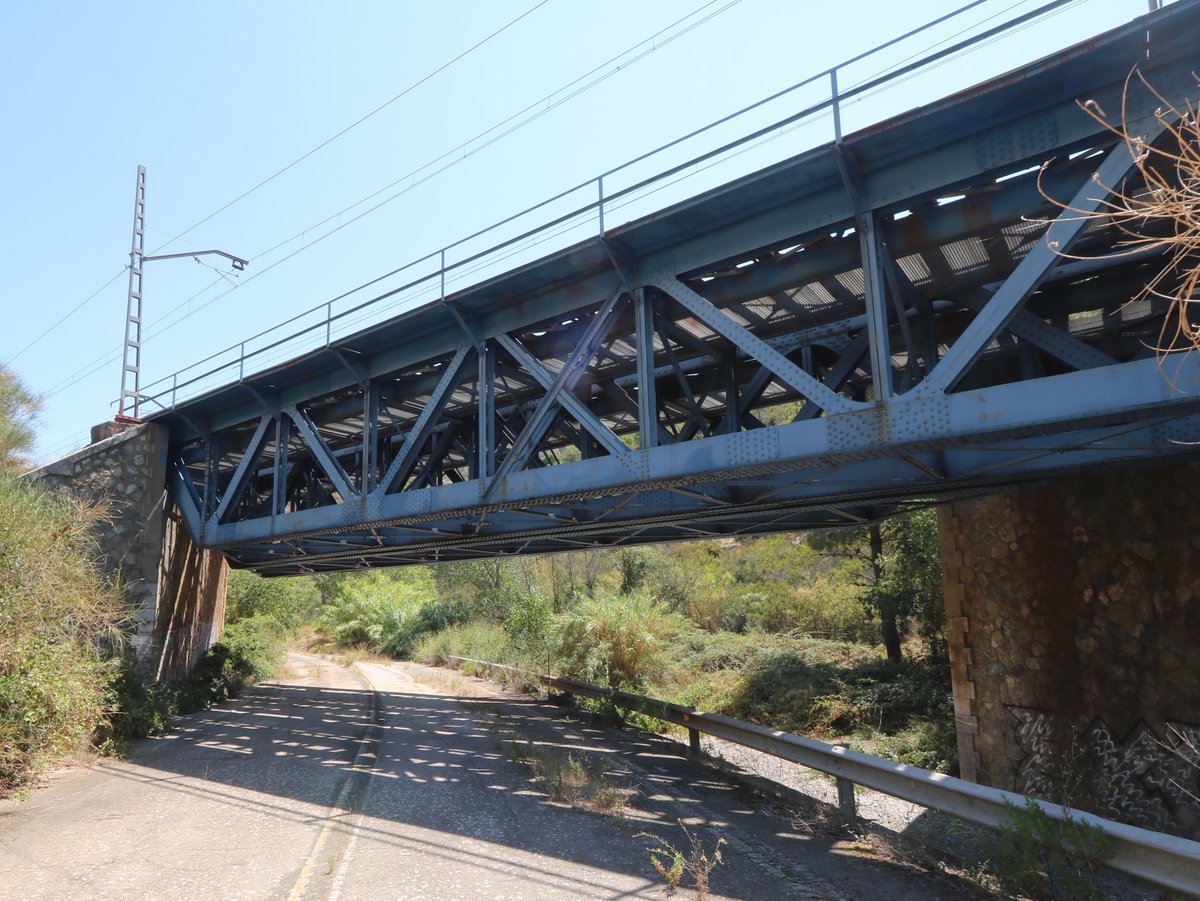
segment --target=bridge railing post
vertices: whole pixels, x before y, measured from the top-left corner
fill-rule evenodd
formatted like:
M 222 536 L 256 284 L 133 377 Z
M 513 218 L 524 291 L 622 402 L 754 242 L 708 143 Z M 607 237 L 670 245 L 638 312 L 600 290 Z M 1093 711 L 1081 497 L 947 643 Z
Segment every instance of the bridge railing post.
M 603 174 L 597 178 L 598 194 L 599 233 L 602 237 L 605 231 L 604 220 L 604 197 Z
M 832 112 L 834 128 L 835 142 L 839 144 L 842 142 L 842 137 L 839 94 L 837 72 L 836 67 L 829 71 L 831 91 Z
M 332 305 L 332 300 L 326 304 L 326 345 L 328 346 L 331 342 Z
M 240 344 L 239 355 L 239 381 L 245 380 L 244 379 L 245 349 L 245 343 L 244 341 Z

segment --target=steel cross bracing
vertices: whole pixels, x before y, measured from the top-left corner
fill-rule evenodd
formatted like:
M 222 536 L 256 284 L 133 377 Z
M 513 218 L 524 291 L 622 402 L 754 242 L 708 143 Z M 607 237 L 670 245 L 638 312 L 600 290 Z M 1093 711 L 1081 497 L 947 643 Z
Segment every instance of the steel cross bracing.
M 1101 208 L 1109 185 L 1137 190 L 1130 152 L 1079 108 L 1077 99 L 1120 110 L 1126 75 L 1139 62 L 1162 97 L 1175 102 L 1194 92 L 1195 47 L 1200 46 L 1200 5 L 1186 1 L 1048 59 L 677 205 L 159 415 L 172 428 L 172 494 L 199 543 L 224 550 L 232 564 L 275 575 L 837 525 L 872 520 L 892 510 L 1063 473 L 1192 452 L 1200 433 L 1200 371 L 1194 354 L 1157 359 L 1153 350 L 1168 304 L 1157 299 L 1129 302 L 1163 264 L 1160 257 L 1112 253 L 1119 236 L 1047 201 L 1043 192 L 1078 212 Z M 1159 134 L 1158 99 L 1136 83 L 1125 100 L 1129 127 L 1150 139 Z

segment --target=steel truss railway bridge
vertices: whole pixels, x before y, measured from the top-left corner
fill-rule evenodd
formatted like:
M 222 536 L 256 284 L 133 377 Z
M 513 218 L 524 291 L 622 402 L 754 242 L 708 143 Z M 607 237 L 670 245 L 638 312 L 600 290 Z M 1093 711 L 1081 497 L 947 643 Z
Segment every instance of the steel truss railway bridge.
M 273 576 L 854 524 L 900 508 L 997 490 L 1000 486 L 1163 456 L 1192 454 L 1200 437 L 1200 368 L 1195 355 L 1155 353 L 1171 304 L 1138 294 L 1168 261 L 1160 252 L 1121 252 L 1119 231 L 1085 214 L 1104 209 L 1110 189 L 1141 190 L 1129 147 L 1080 107 L 1083 100 L 1124 115 L 1127 130 L 1150 141 L 1171 139 L 1154 112 L 1195 94 L 1200 5 L 1187 0 L 1001 77 L 827 144 L 318 348 L 183 402 L 164 394 L 150 419 L 169 428 L 171 495 L 197 545 L 221 551 L 232 565 Z M 1124 89 L 1136 64 L 1158 95 L 1135 79 Z

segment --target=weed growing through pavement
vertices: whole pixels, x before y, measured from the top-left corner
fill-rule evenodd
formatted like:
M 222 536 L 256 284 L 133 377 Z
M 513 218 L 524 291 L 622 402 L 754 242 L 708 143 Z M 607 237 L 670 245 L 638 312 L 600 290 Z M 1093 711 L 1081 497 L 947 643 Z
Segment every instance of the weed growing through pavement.
M 688 849 L 681 850 L 662 838 L 650 833 L 638 833 L 637 837 L 648 839 L 651 843 L 647 850 L 652 864 L 661 877 L 666 881 L 669 895 L 680 888 L 684 875 L 691 876 L 698 901 L 703 901 L 709 894 L 711 872 L 723 862 L 721 847 L 726 843 L 723 837 L 718 838 L 710 853 L 704 847 L 702 840 L 692 832 L 691 833 L 680 819 L 679 824 L 688 842 Z
M 535 780 L 552 800 L 574 807 L 604 814 L 622 816 L 629 792 L 614 781 L 611 768 L 604 760 L 578 752 L 536 746 L 530 741 L 514 740 L 508 743 L 508 760 L 531 770 Z

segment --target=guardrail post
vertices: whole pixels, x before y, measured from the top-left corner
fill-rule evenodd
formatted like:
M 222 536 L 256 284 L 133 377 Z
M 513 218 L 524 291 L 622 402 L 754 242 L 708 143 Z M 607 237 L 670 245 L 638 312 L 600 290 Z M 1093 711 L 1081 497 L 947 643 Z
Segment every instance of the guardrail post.
M 689 738 L 689 750 L 692 755 L 698 755 L 701 753 L 700 732 L 692 728 L 688 728 Z
M 835 777 L 838 797 L 838 805 L 841 813 L 847 820 L 856 817 L 856 804 L 854 783 L 843 777 Z M 836 743 L 832 747 L 849 748 L 846 743 Z

